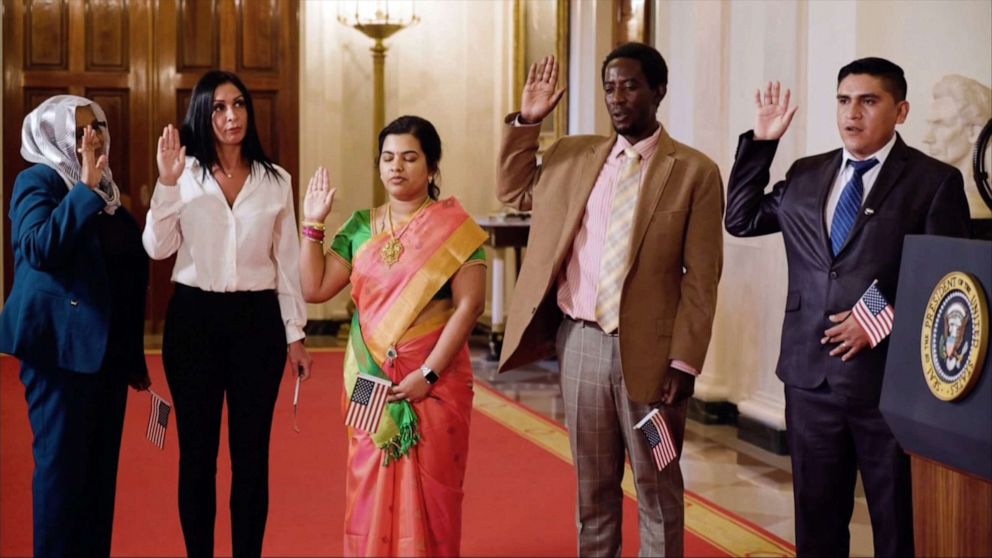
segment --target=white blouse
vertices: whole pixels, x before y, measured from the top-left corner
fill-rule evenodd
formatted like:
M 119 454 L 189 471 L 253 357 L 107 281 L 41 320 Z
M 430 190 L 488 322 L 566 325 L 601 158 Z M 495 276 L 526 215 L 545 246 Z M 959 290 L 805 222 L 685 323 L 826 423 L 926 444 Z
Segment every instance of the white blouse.
M 229 206 L 219 185 L 209 172 L 204 178 L 201 165 L 194 157 L 187 157 L 185 170 L 174 187 L 156 183 L 142 237 L 144 248 L 151 258 L 159 260 L 178 252 L 171 281 L 212 292 L 254 291 L 276 289 L 286 332 L 287 344 L 304 338 L 303 328 L 306 323 L 306 312 L 299 279 L 299 240 L 297 234 L 290 175 L 281 167 L 275 166 L 282 180 L 278 182 L 266 174 L 263 166 L 256 164 L 233 205 Z

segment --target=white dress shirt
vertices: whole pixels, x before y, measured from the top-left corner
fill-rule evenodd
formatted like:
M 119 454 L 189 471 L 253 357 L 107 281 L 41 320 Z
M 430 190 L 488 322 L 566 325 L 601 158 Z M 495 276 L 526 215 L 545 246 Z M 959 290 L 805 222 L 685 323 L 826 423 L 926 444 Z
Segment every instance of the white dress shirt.
M 193 157 L 187 157 L 185 170 L 174 187 L 156 183 L 142 238 L 144 248 L 152 259 L 160 260 L 178 253 L 171 281 L 210 292 L 256 291 L 274 289 L 277 294 L 288 343 L 303 339 L 306 313 L 299 280 L 299 248 L 290 175 L 282 167 L 275 166 L 282 180 L 274 180 L 256 163 L 233 205 L 229 206 L 219 185 L 210 172 L 204 177 L 200 163 Z
M 832 187 L 825 209 L 825 218 L 828 236 L 831 232 L 833 217 L 840 198 L 844 188 L 855 172 L 852 165 L 848 165 L 848 160 L 859 160 L 844 148 L 840 169 Z M 867 197 L 881 171 L 887 157 L 895 144 L 896 134 L 893 134 L 892 138 L 877 152 L 863 159 L 877 158 L 878 163 L 862 175 L 863 190 L 862 205 Z

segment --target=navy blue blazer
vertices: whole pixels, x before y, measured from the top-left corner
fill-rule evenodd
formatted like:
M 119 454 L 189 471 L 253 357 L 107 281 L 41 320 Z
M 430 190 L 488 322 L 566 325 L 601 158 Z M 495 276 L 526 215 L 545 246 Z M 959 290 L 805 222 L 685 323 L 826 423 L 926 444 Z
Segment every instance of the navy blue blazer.
M 897 284 L 904 237 L 908 234 L 927 234 L 960 237 L 969 236 L 969 213 L 961 172 L 906 145 L 899 135 L 872 188 L 843 248 L 835 257 L 832 253 L 823 215 L 829 192 L 841 166 L 841 149 L 797 160 L 770 192 L 765 192 L 778 141 L 756 141 L 749 131 L 740 137 L 735 163 L 728 182 L 728 203 L 725 220 L 727 232 L 741 238 L 782 232 L 788 261 L 788 289 L 777 374 L 789 386 L 809 389 L 819 386 L 825 379 L 840 395 L 877 402 L 880 394 L 888 340 L 846 362 L 828 354 L 836 345 L 819 343 L 824 331 L 833 325 L 827 316 L 852 308 L 873 280 L 878 280 L 878 288 L 897 311 Z
M 15 182 L 10 205 L 11 236 L 14 258 L 14 285 L 0 315 L 0 352 L 8 353 L 37 368 L 58 368 L 83 373 L 94 373 L 100 370 L 107 352 L 113 300 L 105 259 L 94 218 L 105 206 L 103 199 L 80 181 L 70 192 L 61 177 L 51 167 L 37 164 L 20 173 Z M 126 280 L 140 282 L 139 294 L 126 302 L 128 306 L 138 305 L 121 327 L 122 338 L 114 340 L 116 353 L 122 356 L 131 373 L 144 372 L 143 337 L 144 295 L 148 281 L 147 260 L 143 266 L 138 265 Z M 114 217 L 125 219 L 138 230 L 137 222 L 122 206 Z

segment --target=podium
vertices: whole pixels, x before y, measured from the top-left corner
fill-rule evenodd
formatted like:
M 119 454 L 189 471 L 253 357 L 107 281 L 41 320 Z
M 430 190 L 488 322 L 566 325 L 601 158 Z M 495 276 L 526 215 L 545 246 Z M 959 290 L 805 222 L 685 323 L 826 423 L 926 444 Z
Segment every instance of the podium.
M 977 285 L 987 301 L 992 300 L 992 241 L 911 235 L 905 239 L 899 278 L 895 322 L 888 352 L 880 408 L 901 446 L 911 455 L 912 469 L 915 545 L 917 556 L 992 556 L 992 355 L 975 356 L 970 385 L 965 385 L 966 363 L 952 360 L 962 348 L 976 352 L 981 348 L 968 336 L 984 327 L 986 348 L 990 323 L 987 303 L 983 315 L 960 317 L 971 309 L 966 296 L 968 285 Z M 954 284 L 965 286 L 952 294 Z M 972 301 L 982 298 L 975 292 Z

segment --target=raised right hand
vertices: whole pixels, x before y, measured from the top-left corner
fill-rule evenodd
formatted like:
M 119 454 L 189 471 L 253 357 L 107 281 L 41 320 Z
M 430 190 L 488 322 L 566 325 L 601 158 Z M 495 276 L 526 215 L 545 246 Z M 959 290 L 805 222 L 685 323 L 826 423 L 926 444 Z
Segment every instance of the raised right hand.
M 173 186 L 177 183 L 185 168 L 185 146 L 180 145 L 179 131 L 170 124 L 164 128 L 162 136 L 159 138 L 156 158 L 159 175 L 159 182 L 167 186 Z
M 780 97 L 781 87 L 780 82 L 767 82 L 763 97 L 760 89 L 756 91 L 755 100 L 757 110 L 754 128 L 754 139 L 759 140 L 776 140 L 782 137 L 789 126 L 798 106 L 789 106 L 791 94 L 791 90 L 786 89 L 784 97 Z
M 305 221 L 323 222 L 331 210 L 336 188 L 329 188 L 329 178 L 327 169 L 323 167 L 318 167 L 314 174 L 310 179 L 304 200 L 303 209 L 303 216 Z
M 108 159 L 105 154 L 98 157 L 96 155 L 97 132 L 90 126 L 85 126 L 80 149 L 78 151 L 81 157 L 81 163 L 80 180 L 90 188 L 95 190 L 99 185 L 103 170 L 108 166 Z
M 559 66 L 554 56 L 547 56 L 540 62 L 536 62 L 531 65 L 526 83 L 522 93 L 520 114 L 521 118 L 525 123 L 534 124 L 539 123 L 551 113 L 565 92 L 565 87 L 559 88 L 557 83 Z

